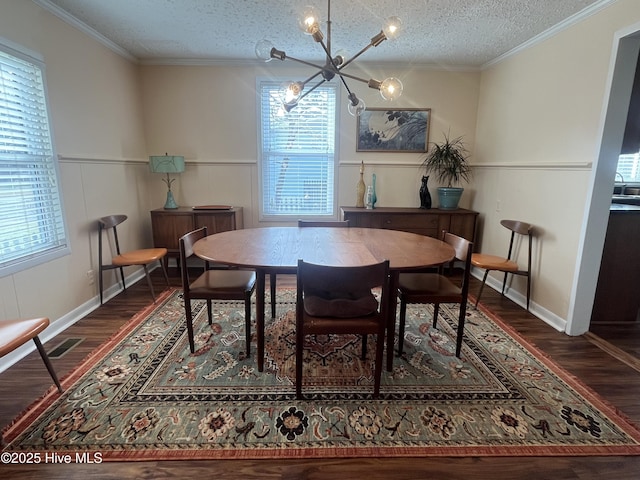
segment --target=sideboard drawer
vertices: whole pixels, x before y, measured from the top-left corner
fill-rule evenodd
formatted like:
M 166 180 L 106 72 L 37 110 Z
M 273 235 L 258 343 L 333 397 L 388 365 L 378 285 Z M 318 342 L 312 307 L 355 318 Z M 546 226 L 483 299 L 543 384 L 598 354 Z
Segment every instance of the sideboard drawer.
M 388 215 L 386 214 L 381 216 L 381 224 L 382 228 L 398 230 L 404 230 L 407 228 L 414 228 L 433 229 L 437 230 L 439 222 L 439 215 L 421 215 L 419 216 L 407 214 Z
M 473 241 L 475 236 L 477 212 L 463 209 L 449 210 L 393 207 L 383 207 L 372 209 L 368 209 L 353 207 L 341 207 L 343 219 L 349 221 L 351 227 L 377 228 L 399 230 L 439 238 L 443 230 L 451 232 Z

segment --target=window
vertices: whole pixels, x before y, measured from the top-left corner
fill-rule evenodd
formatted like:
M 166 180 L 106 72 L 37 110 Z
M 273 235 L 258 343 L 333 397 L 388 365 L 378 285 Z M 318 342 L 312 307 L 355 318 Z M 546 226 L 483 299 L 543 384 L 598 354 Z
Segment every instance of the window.
M 261 137 L 259 142 L 260 148 L 261 194 L 261 218 L 283 219 L 288 216 L 298 218 L 304 216 L 335 216 L 336 210 L 334 197 L 335 175 L 336 112 L 338 89 L 334 83 L 324 83 L 301 100 L 298 106 L 286 113 L 279 98 L 280 82 L 263 80 L 258 85 L 260 112 L 259 116 Z
M 0 217 L 0 275 L 6 275 L 52 259 L 68 253 L 68 248 L 60 194 L 58 186 L 57 164 L 53 149 L 45 94 L 43 65 L 40 61 L 0 42 Z
M 616 172 L 620 174 L 624 180 L 624 182 L 640 182 L 640 153 L 621 155 L 619 155 Z M 616 181 L 620 181 L 620 177 L 616 176 Z

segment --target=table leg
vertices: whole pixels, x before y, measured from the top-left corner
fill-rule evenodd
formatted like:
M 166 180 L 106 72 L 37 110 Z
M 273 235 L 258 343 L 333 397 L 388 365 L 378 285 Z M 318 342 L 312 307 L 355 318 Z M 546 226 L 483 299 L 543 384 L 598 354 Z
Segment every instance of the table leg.
M 387 341 L 387 371 L 391 372 L 393 369 L 394 345 L 395 330 L 398 286 L 399 273 L 392 271 L 390 275 L 390 291 L 388 296 L 389 300 L 388 308 Z
M 257 357 L 258 371 L 262 373 L 264 366 L 264 352 L 265 318 L 265 271 L 262 269 L 256 269 L 256 319 L 257 341 Z

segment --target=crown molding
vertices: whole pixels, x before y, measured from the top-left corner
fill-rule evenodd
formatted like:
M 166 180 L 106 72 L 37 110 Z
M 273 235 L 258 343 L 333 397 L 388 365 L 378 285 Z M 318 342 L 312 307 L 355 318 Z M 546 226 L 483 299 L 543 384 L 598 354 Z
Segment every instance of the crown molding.
M 601 0 L 573 15 L 516 47 L 510 50 L 490 61 L 482 65 L 481 70 L 484 70 L 509 58 L 554 36 L 560 32 L 576 24 L 606 8 L 619 0 Z
M 143 60 L 139 59 L 86 24 L 68 13 L 48 0 L 32 0 L 33 2 L 70 25 L 86 34 L 116 53 L 135 63 L 143 65 L 208 66 L 261 66 L 264 62 L 252 60 L 214 59 L 163 58 Z M 482 71 L 554 36 L 558 33 L 597 13 L 619 0 L 600 0 L 518 46 L 480 66 L 432 64 L 410 64 L 410 68 L 452 71 Z M 389 67 L 397 67 L 397 64 L 383 64 L 377 65 L 372 64 L 368 66 Z M 406 63 L 401 67 L 406 68 Z
M 91 27 L 72 16 L 58 6 L 53 4 L 48 0 L 31 0 L 36 4 L 59 18 L 70 25 L 86 34 L 116 53 L 129 60 L 135 63 L 139 63 L 139 59 L 131 54 L 127 51 L 101 34 Z

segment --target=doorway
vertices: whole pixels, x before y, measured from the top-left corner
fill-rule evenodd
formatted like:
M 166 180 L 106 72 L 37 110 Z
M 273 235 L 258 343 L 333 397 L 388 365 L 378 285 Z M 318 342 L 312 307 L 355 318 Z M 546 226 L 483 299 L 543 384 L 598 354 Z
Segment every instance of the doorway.
M 614 41 L 614 49 L 609 76 L 609 85 L 606 111 L 604 113 L 602 137 L 598 155 L 592 172 L 590 195 L 588 196 L 576 270 L 566 330 L 569 335 L 580 335 L 589 331 L 592 307 L 595 294 L 609 216 L 609 212 L 618 156 L 620 154 L 631 94 L 640 47 L 640 23 L 616 33 Z

